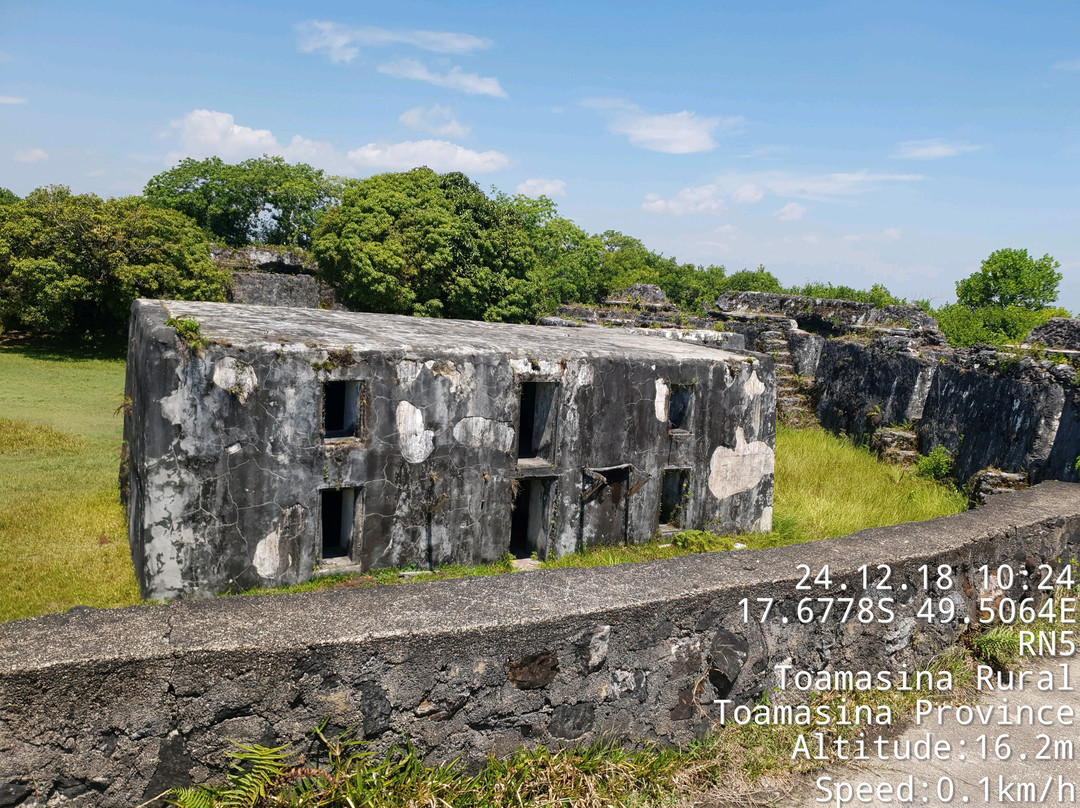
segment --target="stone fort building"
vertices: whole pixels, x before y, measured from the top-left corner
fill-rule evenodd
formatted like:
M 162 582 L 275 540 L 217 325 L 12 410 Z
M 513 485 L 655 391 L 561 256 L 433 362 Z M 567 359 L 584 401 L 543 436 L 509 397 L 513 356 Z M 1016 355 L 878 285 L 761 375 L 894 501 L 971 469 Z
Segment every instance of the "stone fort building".
M 506 555 L 552 557 L 597 545 L 643 542 L 667 530 L 687 527 L 749 532 L 771 528 L 775 415 L 775 374 L 770 357 L 614 330 L 526 326 L 317 310 L 208 303 L 138 300 L 132 310 L 126 383 L 130 545 L 143 596 L 162 598 L 301 582 L 321 569 L 485 563 Z

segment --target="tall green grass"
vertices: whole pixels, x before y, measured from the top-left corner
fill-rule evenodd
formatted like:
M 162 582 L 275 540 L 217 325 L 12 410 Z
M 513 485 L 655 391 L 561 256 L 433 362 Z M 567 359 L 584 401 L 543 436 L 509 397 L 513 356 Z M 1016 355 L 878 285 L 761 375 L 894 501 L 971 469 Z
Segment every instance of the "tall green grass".
M 116 483 L 123 418 L 114 414 L 123 399 L 124 361 L 117 359 L 82 359 L 59 352 L 0 348 L 0 620 L 10 620 L 44 613 L 62 611 L 76 605 L 111 607 L 135 604 L 139 599 L 127 543 L 127 532 Z

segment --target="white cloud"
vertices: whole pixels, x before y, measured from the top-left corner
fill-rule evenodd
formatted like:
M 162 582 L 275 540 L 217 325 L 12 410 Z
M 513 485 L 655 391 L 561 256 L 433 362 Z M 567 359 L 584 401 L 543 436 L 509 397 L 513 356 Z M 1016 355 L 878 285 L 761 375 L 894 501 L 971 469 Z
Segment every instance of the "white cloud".
M 181 120 L 170 122 L 170 127 L 179 130 L 180 149 L 167 155 L 170 163 L 182 157 L 203 158 L 217 156 L 227 160 L 237 160 L 259 156 L 265 153 L 279 154 L 281 149 L 275 137 L 266 129 L 255 129 L 235 123 L 233 114 L 200 109 L 189 112 Z
M 48 159 L 48 154 L 43 150 L 39 148 L 34 148 L 27 150 L 17 150 L 13 155 L 12 159 L 17 162 L 26 163 L 37 163 Z
M 774 211 L 773 215 L 782 221 L 796 221 L 801 219 L 807 211 L 807 207 L 797 202 L 789 202 L 779 209 Z
M 477 152 L 444 140 L 424 140 L 395 143 L 371 143 L 348 152 L 346 156 L 351 163 L 359 167 L 381 170 L 404 170 L 424 165 L 436 171 L 459 171 L 471 174 L 485 173 L 497 171 L 509 165 L 510 161 L 506 155 L 496 151 Z
M 455 120 L 452 109 L 436 104 L 428 108 L 420 106 L 409 109 L 402 113 L 398 120 L 404 125 L 416 130 L 425 131 L 443 137 L 468 137 L 471 128 Z
M 599 111 L 607 116 L 609 131 L 626 136 L 633 145 L 649 150 L 674 154 L 688 154 L 712 150 L 717 144 L 713 134 L 726 134 L 740 130 L 745 122 L 742 117 L 701 116 L 691 110 L 664 114 L 647 114 L 638 106 L 620 99 L 601 99 L 586 99 L 581 103 L 585 106 Z
M 563 197 L 566 195 L 565 188 L 566 184 L 564 180 L 559 180 L 536 178 L 531 178 L 524 181 L 516 186 L 516 193 L 531 197 L 545 196 L 550 197 Z
M 890 182 L 909 182 L 924 179 L 921 175 L 899 174 L 874 174 L 866 171 L 826 174 L 802 174 L 778 171 L 774 172 L 742 173 L 732 172 L 721 175 L 711 184 L 685 188 L 667 200 L 658 194 L 648 194 L 642 206 L 643 210 L 678 214 L 723 212 L 728 201 L 733 204 L 755 204 L 768 195 L 781 198 L 828 202 L 834 202 L 843 197 L 864 193 Z M 787 218 L 795 209 L 787 206 L 790 212 L 781 218 L 792 221 L 802 215 Z
M 946 158 L 977 151 L 983 148 L 982 146 L 961 141 L 946 141 L 939 139 L 919 140 L 905 141 L 898 144 L 896 150 L 890 157 L 894 159 L 910 159 L 925 160 Z
M 295 26 L 299 36 L 299 49 L 304 52 L 322 52 L 334 63 L 349 63 L 358 55 L 360 46 L 375 47 L 399 44 L 410 45 L 421 49 L 440 53 L 463 54 L 490 47 L 492 42 L 485 38 L 461 33 L 418 30 L 391 30 L 368 26 L 352 27 L 333 22 L 312 20 L 301 23 Z
M 0 95 L 0 104 L 19 104 L 26 103 L 27 99 L 20 97 L 10 96 L 4 95 Z
M 774 196 L 815 201 L 834 201 L 838 198 L 865 193 L 886 183 L 918 181 L 924 179 L 922 175 L 908 174 L 879 174 L 862 170 L 855 172 L 840 172 L 828 174 L 800 174 L 795 172 L 781 171 L 752 173 L 732 172 L 720 176 L 715 183 L 720 187 L 735 189 L 747 184 L 751 184 Z
M 406 141 L 397 143 L 370 143 L 344 153 L 330 143 L 312 140 L 296 134 L 287 145 L 282 145 L 269 129 L 257 129 L 237 124 L 231 114 L 206 110 L 194 110 L 171 124 L 172 129 L 179 131 L 180 148 L 166 154 L 166 163 L 171 164 L 184 157 L 202 158 L 217 156 L 230 161 L 240 160 L 265 154 L 280 155 L 291 161 L 302 161 L 335 173 L 354 173 L 359 170 L 403 170 L 425 165 L 437 171 L 462 171 L 468 173 L 483 173 L 496 171 L 510 164 L 510 159 L 498 151 L 477 152 L 445 140 Z
M 716 185 L 705 185 L 696 187 L 690 187 L 682 189 L 673 197 L 666 199 L 657 194 L 648 194 L 641 206 L 646 211 L 678 215 L 693 214 L 720 214 L 726 209 L 726 205 L 722 199 L 718 198 Z
M 453 66 L 447 74 L 435 73 L 419 62 L 411 58 L 397 61 L 378 66 L 378 72 L 392 77 L 424 81 L 442 87 L 476 95 L 487 95 L 504 99 L 507 95 L 496 78 L 484 77 L 474 73 L 466 73 L 458 66 Z
M 898 240 L 901 236 L 901 232 L 899 228 L 889 227 L 878 232 L 844 235 L 841 240 L 845 242 L 860 244 L 871 243 L 888 243 Z
M 748 183 L 736 189 L 732 196 L 733 201 L 738 204 L 755 204 L 760 201 L 764 196 L 764 191 L 753 183 Z
M 1074 58 L 1076 59 L 1061 60 L 1054 63 L 1053 67 L 1055 70 L 1072 71 L 1080 71 L 1080 58 Z

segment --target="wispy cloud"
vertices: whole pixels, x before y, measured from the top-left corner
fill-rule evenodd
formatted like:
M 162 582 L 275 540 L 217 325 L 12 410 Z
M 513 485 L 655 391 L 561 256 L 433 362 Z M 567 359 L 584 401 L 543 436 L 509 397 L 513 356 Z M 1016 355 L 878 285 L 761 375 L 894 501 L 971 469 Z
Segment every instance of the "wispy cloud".
M 947 141 L 940 139 L 906 141 L 899 143 L 891 158 L 898 159 L 931 160 L 952 157 L 981 150 L 983 146 L 962 141 Z
M 17 150 L 13 155 L 12 159 L 17 162 L 30 164 L 40 162 L 48 159 L 49 155 L 43 150 L 39 148 L 33 148 L 28 150 Z
M 657 194 L 648 194 L 641 206 L 646 211 L 678 215 L 695 214 L 721 214 L 726 208 L 726 204 L 718 195 L 716 185 L 695 186 L 682 189 L 673 197 L 666 199 Z
M 507 95 L 496 78 L 490 77 L 482 77 L 478 74 L 465 72 L 458 66 L 453 66 L 447 74 L 435 73 L 419 62 L 412 59 L 404 59 L 398 61 L 378 66 L 378 72 L 392 77 L 424 81 L 442 87 L 476 95 L 487 95 L 504 99 Z
M 531 178 L 524 181 L 516 186 L 516 193 L 531 197 L 545 196 L 550 197 L 562 197 L 566 196 L 565 187 L 567 183 L 563 180 L 536 178 Z
M 712 212 L 722 211 L 727 203 L 742 205 L 756 204 L 767 196 L 807 201 L 834 202 L 844 198 L 869 192 L 886 184 L 923 180 L 923 175 L 876 173 L 863 170 L 855 172 L 840 172 L 828 174 L 805 174 L 784 171 L 766 172 L 730 172 L 719 176 L 711 184 L 684 188 L 668 199 L 656 193 L 647 195 L 642 206 L 644 210 L 677 214 Z
M 809 208 L 797 202 L 789 202 L 779 209 L 773 212 L 773 215 L 781 221 L 796 221 L 802 219 Z
M 485 38 L 463 33 L 416 30 L 394 30 L 368 26 L 349 26 L 334 22 L 313 20 L 297 24 L 295 28 L 299 37 L 298 47 L 304 52 L 324 53 L 333 63 L 349 63 L 357 56 L 361 47 L 380 47 L 399 44 L 403 44 L 438 53 L 463 54 L 490 47 L 492 42 Z
M 229 160 L 240 160 L 265 154 L 280 155 L 291 161 L 302 161 L 335 173 L 354 173 L 367 170 L 403 170 L 425 165 L 437 171 L 461 171 L 472 174 L 487 173 L 501 169 L 510 164 L 510 158 L 498 151 L 475 151 L 445 140 L 429 140 L 371 143 L 343 152 L 331 144 L 296 135 L 286 144 L 280 143 L 270 130 L 253 128 L 236 123 L 233 114 L 208 110 L 193 110 L 170 126 L 180 146 L 166 155 L 166 162 L 171 164 L 184 157 L 202 158 L 216 156 Z
M 20 97 L 10 96 L 4 95 L 0 95 L 0 104 L 19 104 L 26 103 L 27 99 Z
M 880 231 L 876 232 L 845 235 L 841 240 L 845 242 L 858 244 L 879 243 L 887 243 L 899 240 L 901 236 L 901 232 L 899 228 L 893 227 L 887 227 Z
M 738 204 L 755 204 L 760 201 L 764 196 L 764 191 L 756 185 L 751 183 L 747 183 L 736 189 L 732 195 L 732 200 Z
M 437 171 L 459 171 L 471 174 L 488 173 L 502 169 L 511 163 L 506 155 L 494 150 L 479 152 L 442 140 L 424 140 L 395 143 L 371 143 L 347 153 L 348 160 L 355 166 L 382 170 L 404 170 L 424 165 Z
M 1065 71 L 1080 71 L 1080 58 L 1073 58 L 1075 59 L 1061 60 L 1054 62 L 1053 69 Z
M 732 133 L 741 130 L 746 121 L 740 116 L 702 116 L 690 110 L 663 114 L 648 114 L 636 105 L 621 99 L 599 98 L 582 100 L 582 105 L 599 111 L 608 118 L 608 129 L 613 133 L 626 136 L 632 145 L 653 151 L 675 154 L 685 154 L 709 151 L 716 147 L 715 135 Z
M 418 106 L 407 110 L 399 116 L 399 122 L 408 127 L 419 131 L 423 131 L 443 137 L 467 137 L 471 128 L 457 121 L 451 109 L 434 103 L 431 107 Z

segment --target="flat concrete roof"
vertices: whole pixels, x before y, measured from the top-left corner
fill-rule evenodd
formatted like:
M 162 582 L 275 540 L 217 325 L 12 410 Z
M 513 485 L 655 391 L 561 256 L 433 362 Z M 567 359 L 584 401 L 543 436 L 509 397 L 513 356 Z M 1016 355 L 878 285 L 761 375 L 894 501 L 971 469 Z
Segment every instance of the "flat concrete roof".
M 748 354 L 666 339 L 631 334 L 622 329 L 593 329 L 522 325 L 338 311 L 205 302 L 138 300 L 135 307 L 163 307 L 165 317 L 194 318 L 199 322 L 201 335 L 208 340 L 245 348 L 297 344 L 329 350 L 349 349 L 362 352 L 421 353 L 426 355 L 495 354 L 528 357 L 554 355 L 560 358 L 607 358 L 623 356 L 641 360 L 701 360 L 716 361 L 745 359 Z

